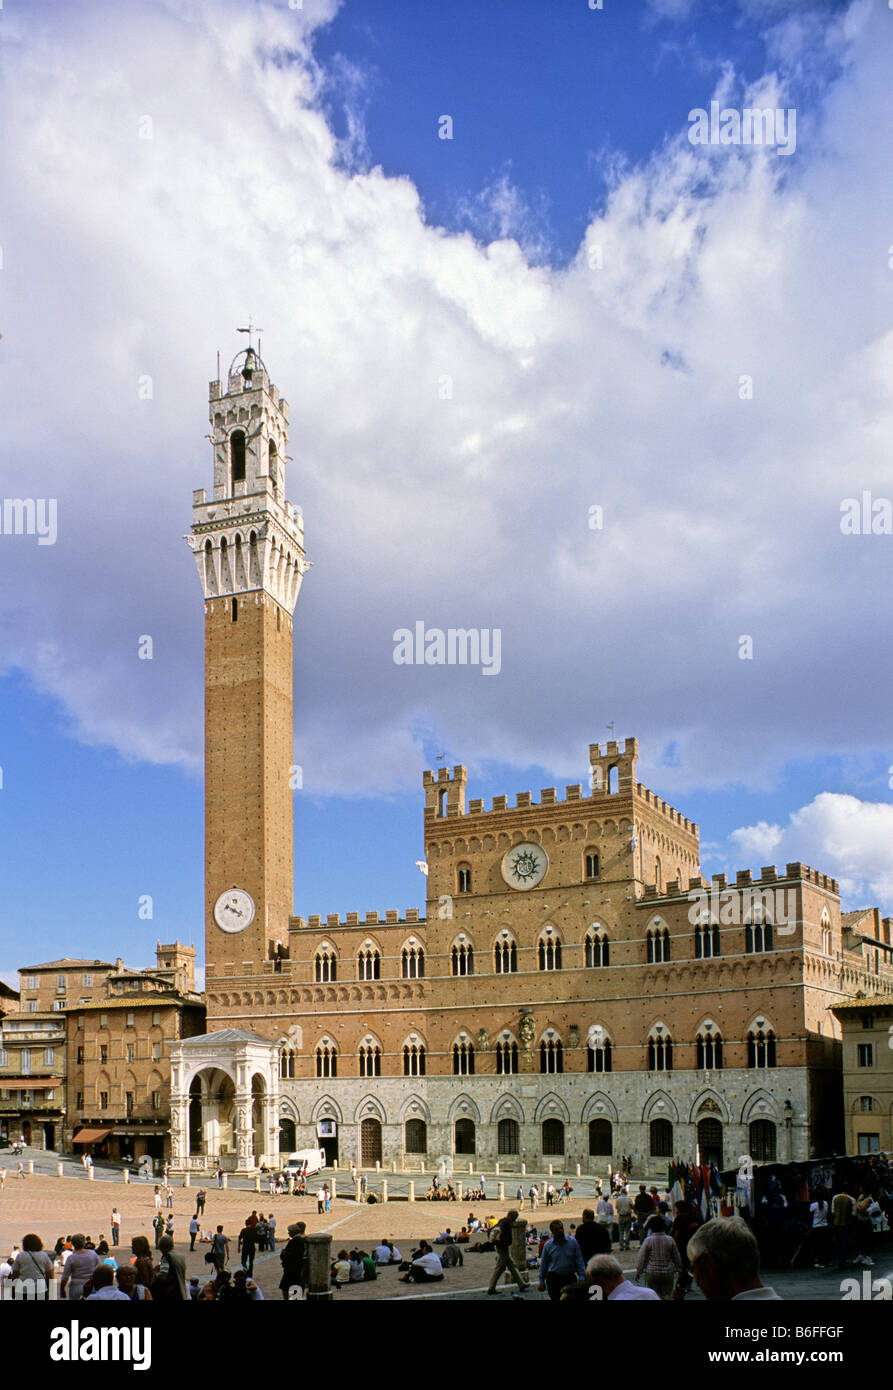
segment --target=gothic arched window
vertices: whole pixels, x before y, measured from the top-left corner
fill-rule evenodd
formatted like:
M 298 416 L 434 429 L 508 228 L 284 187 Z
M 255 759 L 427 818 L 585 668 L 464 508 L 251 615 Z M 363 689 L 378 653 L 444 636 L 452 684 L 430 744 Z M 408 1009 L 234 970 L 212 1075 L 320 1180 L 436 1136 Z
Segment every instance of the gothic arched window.
M 337 969 L 337 959 L 331 947 L 326 944 L 320 947 L 315 954 L 314 967 L 314 978 L 317 983 L 327 983 L 336 981 Z
M 500 1039 L 496 1045 L 496 1073 L 504 1075 L 513 1075 L 519 1072 L 519 1052 L 517 1043 L 510 1039 Z
M 775 1068 L 776 1064 L 776 1041 L 774 1031 L 770 1028 L 758 1027 L 749 1031 L 747 1037 L 747 1067 L 753 1069 Z
M 517 950 L 515 941 L 505 932 L 497 941 L 494 947 L 494 965 L 495 973 L 517 973 Z
M 452 1052 L 453 1056 L 453 1074 L 458 1075 L 474 1075 L 474 1048 L 471 1042 L 461 1038 L 453 1046 Z
M 561 969 L 562 959 L 562 951 L 560 938 L 548 927 L 541 937 L 538 946 L 538 966 L 540 971 L 549 971 Z
M 587 967 L 594 968 L 607 967 L 610 962 L 609 942 L 607 936 L 600 927 L 593 926 L 587 934 L 585 945 L 585 962 Z
M 548 1038 L 542 1041 L 540 1045 L 540 1073 L 545 1074 L 563 1073 L 563 1048 L 560 1039 Z
M 329 1039 L 323 1039 L 316 1047 L 316 1075 L 320 1078 L 332 1078 L 337 1076 L 337 1053 L 334 1043 Z
M 474 969 L 473 946 L 468 942 L 460 941 L 453 945 L 451 953 L 451 959 L 452 975 L 457 976 L 473 975 Z
M 407 979 L 424 977 L 425 971 L 424 967 L 425 963 L 424 949 L 420 945 L 414 942 L 409 942 L 403 947 L 401 955 L 401 968 L 402 978 Z
M 370 946 L 364 946 L 358 953 L 357 961 L 358 979 L 362 981 L 380 980 L 381 966 L 381 957 L 377 948 Z
M 711 1025 L 703 1025 L 697 1035 L 696 1043 L 697 1061 L 697 1070 L 718 1070 L 723 1068 L 722 1039 L 721 1034 Z

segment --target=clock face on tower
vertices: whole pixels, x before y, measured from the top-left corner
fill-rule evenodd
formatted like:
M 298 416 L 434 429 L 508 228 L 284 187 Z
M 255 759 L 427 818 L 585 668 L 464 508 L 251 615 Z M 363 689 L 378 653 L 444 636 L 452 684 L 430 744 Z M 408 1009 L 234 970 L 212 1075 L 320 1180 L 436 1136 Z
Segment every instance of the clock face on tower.
M 247 891 L 234 887 L 220 895 L 214 907 L 214 917 L 217 924 L 223 931 L 230 933 L 240 932 L 250 925 L 255 915 L 255 904 L 251 896 Z
M 502 877 L 510 887 L 520 890 L 528 890 L 539 885 L 543 879 L 549 866 L 549 860 L 545 851 L 539 844 L 532 842 L 522 842 L 511 849 L 504 855 L 501 866 Z

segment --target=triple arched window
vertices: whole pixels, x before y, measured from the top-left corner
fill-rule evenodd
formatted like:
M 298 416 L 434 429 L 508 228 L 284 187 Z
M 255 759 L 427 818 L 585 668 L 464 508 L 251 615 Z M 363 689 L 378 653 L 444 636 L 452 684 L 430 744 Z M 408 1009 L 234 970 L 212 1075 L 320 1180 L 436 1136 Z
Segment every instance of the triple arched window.
M 453 1056 L 453 1075 L 473 1075 L 475 1070 L 474 1061 L 474 1047 L 472 1042 L 462 1035 L 453 1046 L 452 1052 Z
M 541 936 L 538 945 L 538 967 L 540 971 L 561 970 L 562 962 L 562 948 L 560 939 L 552 927 L 547 927 Z
M 506 930 L 500 935 L 494 946 L 494 965 L 495 973 L 517 973 L 517 948 L 514 940 Z
M 337 977 L 337 958 L 333 949 L 327 944 L 323 944 L 316 952 L 314 963 L 314 978 L 317 983 L 325 983 L 334 982 Z
M 357 954 L 357 980 L 366 981 L 377 980 L 381 978 L 381 956 L 377 948 L 371 945 L 364 945 Z
M 600 926 L 593 926 L 587 934 L 585 944 L 585 966 L 594 968 L 605 967 L 610 964 L 610 951 L 608 937 Z
M 696 1040 L 697 1066 L 698 1070 L 718 1070 L 723 1068 L 723 1045 L 721 1035 L 714 1025 L 708 1022 L 699 1029 Z
M 517 1042 L 510 1037 L 501 1037 L 497 1042 L 495 1047 L 496 1057 L 496 1072 L 500 1075 L 516 1075 L 519 1070 L 519 1051 Z
M 612 1068 L 612 1044 L 604 1029 L 600 1026 L 594 1026 L 589 1032 L 587 1043 L 587 1070 L 592 1073 L 610 1072 Z
M 316 1074 L 318 1078 L 332 1078 L 337 1076 L 337 1052 L 334 1042 L 328 1038 L 323 1038 L 316 1048 Z
M 745 924 L 745 953 L 761 953 L 771 951 L 773 947 L 773 926 L 771 922 L 757 919 Z
M 402 978 L 407 979 L 424 977 L 425 971 L 425 960 L 424 949 L 414 941 L 410 941 L 403 947 L 401 955 L 401 970 Z
M 673 1066 L 673 1047 L 672 1040 L 666 1028 L 658 1023 L 652 1030 L 647 1042 L 647 1058 L 649 1071 L 658 1071 L 671 1070 Z
M 649 929 L 646 939 L 646 953 L 647 963 L 658 963 L 670 961 L 670 937 L 669 930 L 665 927 L 656 927 Z
M 453 976 L 465 976 L 474 974 L 474 954 L 472 944 L 463 937 L 455 942 L 451 951 L 451 968 Z
M 720 929 L 718 924 L 708 922 L 700 924 L 695 927 L 695 959 L 706 959 L 720 956 Z
M 747 1067 L 753 1069 L 775 1068 L 776 1064 L 776 1040 L 774 1032 L 771 1028 L 764 1025 L 757 1025 L 749 1031 L 747 1037 Z
M 416 1038 L 411 1038 L 403 1046 L 403 1075 L 408 1076 L 424 1076 L 426 1072 L 426 1052 L 424 1044 Z
M 563 1073 L 563 1047 L 560 1039 L 553 1036 L 548 1036 L 540 1042 L 540 1073 L 545 1074 Z
M 377 1077 L 381 1075 L 381 1049 L 373 1038 L 365 1038 L 359 1049 L 359 1074 L 363 1077 Z
M 281 1079 L 292 1079 L 296 1076 L 295 1065 L 296 1060 L 294 1049 L 287 1047 L 280 1050 L 279 1058 L 279 1074 Z

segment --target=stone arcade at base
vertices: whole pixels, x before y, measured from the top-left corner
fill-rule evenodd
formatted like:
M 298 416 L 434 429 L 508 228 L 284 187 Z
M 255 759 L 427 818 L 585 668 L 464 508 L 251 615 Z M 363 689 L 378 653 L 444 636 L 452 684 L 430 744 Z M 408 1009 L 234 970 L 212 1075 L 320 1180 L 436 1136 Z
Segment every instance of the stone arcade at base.
M 292 717 L 292 618 L 305 569 L 303 518 L 284 496 L 288 411 L 257 353 L 248 348 L 209 390 L 214 459 L 213 496 L 195 492 L 192 545 L 204 594 L 206 724 L 206 1034 L 175 1044 L 172 1059 L 172 1160 L 174 1168 L 221 1166 L 247 1172 L 292 1150 L 321 1145 L 341 1163 L 398 1159 L 406 1169 L 436 1166 L 443 1157 L 516 1171 L 521 1163 L 601 1171 L 631 1154 L 636 1173 L 661 1172 L 674 1154 L 732 1167 L 740 1157 L 797 1159 L 843 1147 L 840 1026 L 830 1006 L 866 994 L 893 997 L 891 922 L 875 910 L 841 915 L 837 881 L 798 862 L 706 881 L 699 874 L 699 827 L 637 781 L 637 740 L 589 746 L 590 783 L 493 800 L 466 802 L 466 768 L 424 773 L 427 911 L 294 917 L 293 910 Z

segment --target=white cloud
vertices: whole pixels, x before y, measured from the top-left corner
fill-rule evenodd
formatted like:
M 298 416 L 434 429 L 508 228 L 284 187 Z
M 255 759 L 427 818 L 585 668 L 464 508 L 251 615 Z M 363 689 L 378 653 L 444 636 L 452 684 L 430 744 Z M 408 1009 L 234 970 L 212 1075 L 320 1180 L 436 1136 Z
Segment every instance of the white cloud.
M 662 791 L 733 781 L 765 787 L 782 760 L 879 747 L 885 739 L 891 650 L 888 642 L 889 541 L 839 536 L 839 501 L 865 487 L 890 495 L 893 420 L 887 214 L 876 188 L 893 135 L 887 80 L 892 38 L 885 14 L 835 28 L 829 39 L 845 67 L 790 159 L 754 150 L 695 151 L 681 132 L 644 167 L 618 169 L 607 206 L 592 220 L 578 258 L 560 271 L 529 262 L 516 240 L 530 211 L 508 182 L 489 199 L 500 239 L 488 245 L 428 224 L 412 181 L 349 168 L 322 112 L 324 82 L 310 57 L 310 31 L 334 9 L 195 0 L 163 9 L 137 1 L 122 7 L 55 7 L 52 28 L 19 20 L 19 52 L 6 77 L 5 179 L 18 192 L 4 219 L 6 495 L 59 497 L 62 535 L 53 549 L 1 536 L 3 658 L 62 701 L 78 737 L 142 759 L 201 765 L 201 605 L 186 545 L 192 489 L 209 483 L 205 398 L 216 347 L 235 352 L 234 328 L 250 310 L 264 327 L 264 357 L 292 407 L 288 495 L 303 505 L 311 570 L 296 612 L 296 755 L 319 789 L 361 794 L 417 784 L 423 728 L 464 762 L 538 763 L 575 782 L 585 775 L 585 747 L 610 717 L 643 741 L 643 777 L 672 741 L 679 755 L 659 772 Z M 391 633 L 422 618 L 431 625 L 501 627 L 503 674 L 489 681 L 466 669 L 395 667 Z M 136 659 L 140 635 L 155 637 L 154 661 Z M 754 661 L 737 659 L 740 635 L 753 636 Z M 591 505 L 604 507 L 604 530 L 589 530 Z M 738 381 L 753 376 L 754 400 L 739 400 Z M 152 375 L 153 399 L 137 399 L 141 375 Z M 153 140 L 137 138 L 142 116 L 151 115 Z M 784 71 L 763 90 L 783 95 Z M 350 140 L 362 150 L 359 113 Z M 827 712 L 846 708 L 846 729 Z
M 777 855 L 779 864 L 799 859 L 839 879 L 842 899 L 851 907 L 880 903 L 886 912 L 893 911 L 893 804 L 868 802 L 846 794 L 821 793 L 807 805 L 792 813 L 786 826 L 769 826 L 765 822 L 735 830 L 728 837 L 738 851 L 745 855 Z

